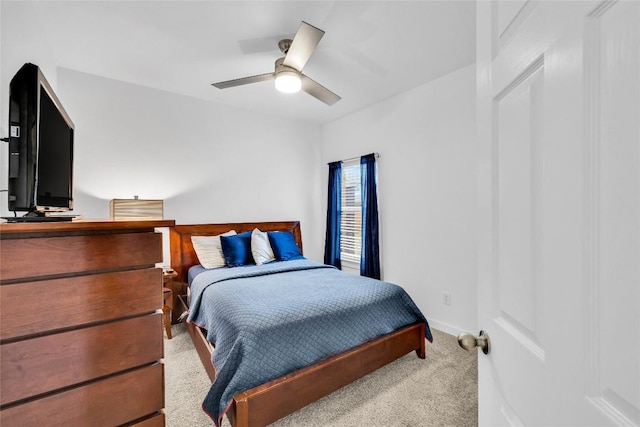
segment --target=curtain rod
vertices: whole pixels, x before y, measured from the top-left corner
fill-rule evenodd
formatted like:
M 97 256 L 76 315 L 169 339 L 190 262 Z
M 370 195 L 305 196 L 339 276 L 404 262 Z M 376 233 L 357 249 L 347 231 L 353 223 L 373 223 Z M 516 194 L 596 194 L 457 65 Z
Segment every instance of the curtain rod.
M 353 161 L 361 159 L 362 156 L 357 156 L 359 157 L 354 157 L 346 159 L 340 160 L 342 162 L 346 162 Z M 374 152 L 375 158 L 380 158 L 380 154 L 376 152 Z M 334 162 L 329 162 L 328 165 Z

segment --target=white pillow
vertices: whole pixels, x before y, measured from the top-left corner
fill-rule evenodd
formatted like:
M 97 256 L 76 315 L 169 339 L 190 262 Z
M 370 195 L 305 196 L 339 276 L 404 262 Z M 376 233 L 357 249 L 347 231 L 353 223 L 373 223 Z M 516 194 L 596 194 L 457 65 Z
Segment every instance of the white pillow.
M 196 254 L 201 265 L 205 268 L 215 268 L 224 267 L 226 264 L 221 245 L 220 236 L 231 236 L 237 234 L 235 230 L 231 230 L 220 235 L 212 236 L 192 236 L 191 239 Z
M 256 228 L 252 231 L 251 240 L 251 249 L 252 255 L 256 265 L 259 265 L 275 260 L 275 258 L 268 236 L 267 232 L 263 232 Z

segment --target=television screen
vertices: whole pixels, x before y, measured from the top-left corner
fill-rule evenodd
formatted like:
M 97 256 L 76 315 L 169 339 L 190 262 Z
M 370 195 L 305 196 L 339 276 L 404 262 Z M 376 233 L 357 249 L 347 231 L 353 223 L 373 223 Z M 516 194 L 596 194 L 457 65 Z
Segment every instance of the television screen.
M 73 209 L 73 171 L 74 125 L 38 66 L 26 63 L 11 80 L 10 89 L 9 126 L 10 130 L 9 145 L 8 207 L 11 212 L 26 211 L 25 219 L 44 220 L 49 212 L 59 212 Z
M 63 209 L 72 209 L 72 203 L 73 129 L 69 127 L 45 89 L 41 86 L 40 95 L 39 144 L 38 155 L 37 182 L 36 198 L 38 211 L 58 208 Z

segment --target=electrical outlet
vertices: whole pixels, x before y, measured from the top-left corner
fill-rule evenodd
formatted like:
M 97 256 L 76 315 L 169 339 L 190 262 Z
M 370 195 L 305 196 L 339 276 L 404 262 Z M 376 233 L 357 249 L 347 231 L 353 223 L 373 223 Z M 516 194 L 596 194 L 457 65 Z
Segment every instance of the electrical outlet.
M 442 303 L 445 305 L 451 305 L 451 293 L 447 292 L 443 292 L 442 295 Z

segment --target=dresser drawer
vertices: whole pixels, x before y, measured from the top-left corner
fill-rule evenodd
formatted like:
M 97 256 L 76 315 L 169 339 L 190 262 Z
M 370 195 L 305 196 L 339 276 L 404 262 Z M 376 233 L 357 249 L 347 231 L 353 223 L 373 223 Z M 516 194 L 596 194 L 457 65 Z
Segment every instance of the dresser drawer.
M 130 427 L 165 427 L 165 416 L 164 412 L 154 416 L 137 423 L 134 424 Z
M 59 393 L 0 411 L 0 426 L 5 427 L 41 427 L 45 426 L 86 427 L 103 427 L 121 425 L 130 421 L 155 414 L 159 414 L 164 405 L 164 377 L 162 364 L 155 364 Z
M 158 313 L 111 323 L 5 344 L 0 347 L 0 354 L 2 362 L 0 369 L 0 403 L 3 405 L 29 397 L 56 390 L 146 364 L 150 364 L 163 357 L 163 337 L 161 333 L 161 317 Z
M 147 269 L 64 278 L 58 279 L 0 285 L 0 339 L 4 340 L 27 336 L 69 327 L 101 322 L 125 316 L 151 313 L 161 307 L 162 299 L 162 273 L 160 268 Z
M 70 275 L 85 272 L 119 270 L 154 266 L 156 262 L 162 262 L 162 237 L 160 233 L 146 232 L 148 233 L 126 233 L 46 237 L 35 239 L 3 239 L 0 263 L 0 277 L 2 282 L 43 276 Z

